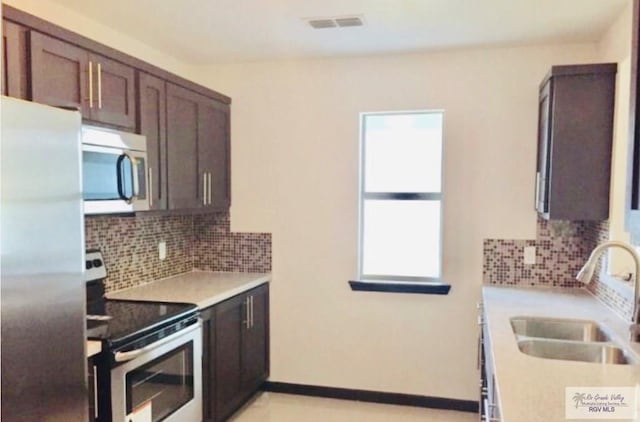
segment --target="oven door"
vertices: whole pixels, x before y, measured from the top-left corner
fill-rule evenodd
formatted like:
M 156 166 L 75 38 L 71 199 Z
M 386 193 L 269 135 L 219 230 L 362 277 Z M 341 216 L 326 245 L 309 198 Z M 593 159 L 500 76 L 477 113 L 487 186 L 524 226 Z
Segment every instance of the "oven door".
M 201 321 L 139 350 L 116 354 L 117 361 L 133 358 L 111 369 L 111 390 L 112 422 L 202 422 L 202 338 Z

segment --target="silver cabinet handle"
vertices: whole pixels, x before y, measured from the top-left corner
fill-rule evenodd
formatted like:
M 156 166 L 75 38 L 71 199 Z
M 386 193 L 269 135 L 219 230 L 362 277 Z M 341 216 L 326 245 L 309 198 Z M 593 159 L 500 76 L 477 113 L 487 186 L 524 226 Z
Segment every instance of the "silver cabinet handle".
M 207 204 L 206 200 L 207 194 L 207 181 L 206 172 L 203 172 L 203 205 L 205 205 Z
M 210 182 L 209 173 L 205 171 L 204 175 L 205 185 L 204 193 L 203 191 L 204 197 L 204 204 L 209 206 L 210 202 Z
M 93 109 L 93 65 L 92 61 L 89 61 L 88 65 L 89 65 L 88 71 L 88 75 L 89 83 L 88 81 L 89 91 L 89 107 Z
M 254 326 L 254 299 L 253 294 L 250 298 L 251 309 L 250 314 L 251 328 L 255 327 Z
M 147 183 L 148 187 L 148 191 L 149 205 L 152 206 L 153 204 L 153 178 L 152 167 L 148 167 L 148 179 Z
M 98 108 L 102 110 L 102 93 L 101 74 L 101 64 L 97 62 L 97 71 L 98 81 L 97 79 L 98 87 Z
M 250 300 L 248 296 L 246 299 L 245 297 L 245 324 L 247 329 L 251 328 L 250 327 Z
M 541 176 L 540 172 L 536 172 L 535 200 L 535 209 L 538 210 L 540 199 L 540 188 Z
M 94 417 L 97 421 L 98 415 L 98 398 L 97 367 L 94 365 L 92 365 L 93 373 L 93 382 L 94 404 Z
M 211 172 L 208 172 L 208 204 L 210 205 L 212 202 L 212 176 Z

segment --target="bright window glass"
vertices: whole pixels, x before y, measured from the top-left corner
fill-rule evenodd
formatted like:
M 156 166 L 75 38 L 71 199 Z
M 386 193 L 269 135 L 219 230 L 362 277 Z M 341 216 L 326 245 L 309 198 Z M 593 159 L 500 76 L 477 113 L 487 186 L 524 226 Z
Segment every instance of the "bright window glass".
M 361 163 L 362 179 L 361 183 L 359 272 L 360 278 L 417 281 L 440 279 L 441 273 L 441 241 L 443 113 L 438 111 L 399 113 L 363 113 L 361 121 Z
M 409 115 L 371 115 L 366 118 L 366 135 L 365 190 L 369 192 L 439 192 L 441 188 L 442 158 L 442 114 L 411 114 Z

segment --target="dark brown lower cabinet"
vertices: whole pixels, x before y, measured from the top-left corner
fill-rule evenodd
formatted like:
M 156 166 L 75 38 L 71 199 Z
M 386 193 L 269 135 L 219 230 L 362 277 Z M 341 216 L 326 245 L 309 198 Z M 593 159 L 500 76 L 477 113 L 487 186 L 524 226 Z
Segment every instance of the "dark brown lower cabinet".
M 204 340 L 203 361 L 203 419 L 207 422 L 216 422 L 225 421 L 255 393 L 267 378 L 269 373 L 269 286 L 265 284 L 202 311 Z

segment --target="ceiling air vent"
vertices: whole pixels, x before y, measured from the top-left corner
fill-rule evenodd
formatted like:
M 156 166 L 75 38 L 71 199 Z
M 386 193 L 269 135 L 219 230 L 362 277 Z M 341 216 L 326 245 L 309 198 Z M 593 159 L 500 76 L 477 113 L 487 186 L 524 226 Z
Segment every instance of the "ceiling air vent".
M 333 19 L 312 19 L 308 20 L 309 24 L 314 28 L 317 29 L 332 28 L 337 26 Z
M 361 16 L 355 15 L 351 16 L 337 16 L 331 17 L 313 18 L 309 18 L 303 19 L 308 22 L 310 26 L 316 29 L 350 27 L 363 26 L 363 20 Z
M 362 26 L 363 24 L 362 20 L 359 17 L 355 16 L 353 17 L 349 17 L 335 18 L 335 20 L 336 24 L 340 27 L 347 27 Z

